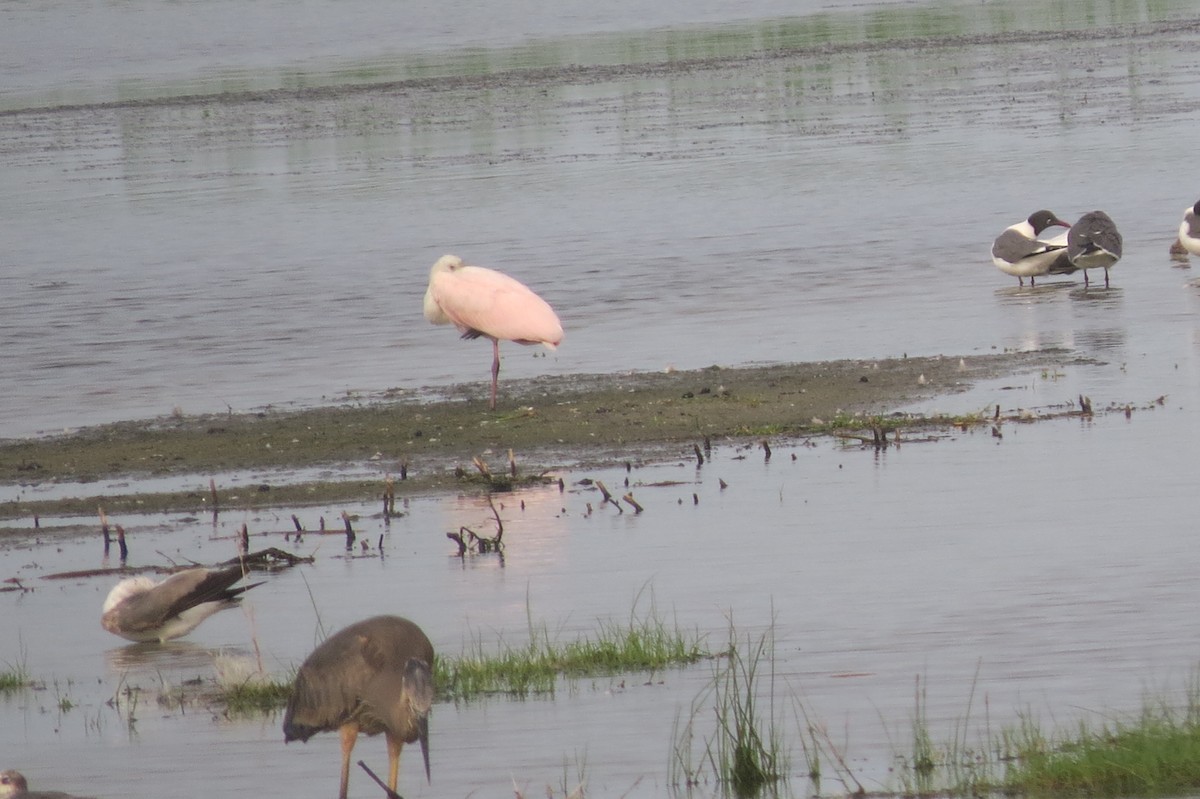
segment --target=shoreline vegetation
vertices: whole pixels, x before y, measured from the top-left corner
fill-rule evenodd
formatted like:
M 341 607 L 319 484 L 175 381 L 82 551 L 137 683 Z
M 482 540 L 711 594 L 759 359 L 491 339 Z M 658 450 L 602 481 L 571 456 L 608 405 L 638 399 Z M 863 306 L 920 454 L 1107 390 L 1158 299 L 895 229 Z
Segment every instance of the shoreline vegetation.
M 503 382 L 500 409 L 489 412 L 484 384 L 463 384 L 413 397 L 397 392 L 315 408 L 190 416 L 179 413 L 155 419 L 113 423 L 52 436 L 0 441 L 0 485 L 77 485 L 76 498 L 0 502 L 0 519 L 93 515 L 100 500 L 108 512 L 211 512 L 206 493 L 195 490 L 215 476 L 252 471 L 269 473 L 269 480 L 224 501 L 222 509 L 273 507 L 359 500 L 380 495 L 385 478 L 392 477 L 405 497 L 459 488 L 466 474 L 495 491 L 540 478 L 550 469 L 595 467 L 679 456 L 706 442 L 828 435 L 868 438 L 901 428 L 912 430 L 993 420 L 902 414 L 898 409 L 930 398 L 964 391 L 981 380 L 1041 372 L 1056 375 L 1060 368 L 1090 362 L 1064 350 L 960 356 L 907 357 L 608 375 L 578 375 Z M 99 496 L 86 488 L 99 480 L 173 478 L 190 482 L 187 489 Z
M 550 469 L 610 465 L 661 457 L 702 457 L 702 442 L 751 446 L 778 439 L 833 436 L 863 448 L 917 440 L 943 429 L 1001 425 L 1092 413 L 1089 399 L 1065 397 L 1051 408 L 1004 410 L 997 403 L 963 417 L 906 413 L 904 406 L 967 389 L 982 379 L 1013 378 L 1001 390 L 1059 377 L 1061 369 L 1090 362 L 1060 351 L 979 356 L 852 361 L 633 375 L 541 379 L 507 384 L 503 409 L 490 413 L 480 384 L 451 387 L 440 399 L 376 400 L 334 407 L 220 416 L 183 416 L 107 425 L 53 437 L 0 442 L 0 482 L 10 485 L 61 484 L 69 490 L 98 480 L 127 479 L 132 493 L 101 498 L 111 511 L 126 503 L 141 513 L 202 507 L 207 491 L 136 493 L 137 480 L 163 477 L 202 481 L 244 470 L 323 469 L 368 477 L 272 484 L 266 491 L 252 485 L 223 500 L 220 510 L 379 497 L 386 477 L 401 478 L 403 496 L 462 487 L 467 480 L 480 492 L 509 489 L 523 481 L 540 481 Z M 1049 730 L 1028 712 L 1018 711 L 1013 724 L 995 724 L 976 708 L 976 685 L 946 741 L 925 714 L 927 682 L 917 674 L 909 740 L 895 741 L 888 785 L 862 785 L 848 747 L 775 675 L 773 631 L 755 640 L 730 625 L 728 643 L 711 649 L 701 633 L 682 630 L 636 604 L 627 623 L 601 621 L 599 630 L 562 643 L 531 618 L 528 645 L 509 646 L 475 637 L 460 655 L 438 661 L 442 703 L 550 696 L 561 686 L 660 675 L 708 664 L 712 678 L 676 723 L 667 766 L 672 793 L 716 785 L 721 794 L 750 797 L 791 795 L 802 782 L 812 796 L 1162 796 L 1194 792 L 1200 785 L 1200 676 L 1193 675 L 1181 692 L 1146 698 L 1140 713 L 1102 716 Z M 119 687 L 111 705 L 133 730 L 141 693 L 160 707 L 202 706 L 227 715 L 271 715 L 286 703 L 295 673 L 272 674 L 242 658 L 217 658 L 215 678 L 195 686 Z M 97 497 L 0 503 L 0 518 L 23 518 L 24 528 L 0 528 L 0 536 L 30 533 L 29 517 L 96 513 Z M 45 681 L 31 674 L 23 650 L 20 662 L 0 667 L 0 696 L 47 689 Z M 72 713 L 76 703 L 55 683 L 58 713 Z
M 648 611 L 634 606 L 627 621 L 599 620 L 597 629 L 564 642 L 530 616 L 527 644 L 487 643 L 475 633 L 460 655 L 441 654 L 436 664 L 437 702 L 456 704 L 508 699 L 553 698 L 559 689 L 575 691 L 590 680 L 594 691 L 613 684 L 653 684 L 683 669 L 708 668 L 711 679 L 695 695 L 691 707 L 676 718 L 668 753 L 668 793 L 683 796 L 705 786 L 723 796 L 772 797 L 797 795 L 799 785 L 806 796 L 848 798 L 1027 796 L 1153 797 L 1192 794 L 1200 785 L 1200 670 L 1180 688 L 1144 698 L 1140 713 L 1093 712 L 1066 726 L 1047 728 L 1028 710 L 1017 710 L 1014 722 L 992 722 L 992 709 L 978 710 L 978 670 L 960 717 L 933 722 L 926 716 L 928 680 L 916 674 L 909 735 L 892 740 L 890 777 L 881 783 L 859 777 L 850 731 L 834 734 L 774 670 L 775 646 L 773 627 L 757 636 L 742 634 L 731 619 L 726 643 L 713 649 L 700 631 L 686 631 L 663 617 L 651 599 Z M 212 677 L 183 684 L 142 687 L 122 682 L 108 706 L 133 732 L 140 705 L 183 714 L 201 708 L 225 718 L 270 717 L 286 706 L 295 677 L 294 669 L 269 675 L 252 656 L 217 655 Z M 46 682 L 32 677 L 23 652 L 20 662 L 0 667 L 0 696 L 47 690 Z M 71 713 L 78 706 L 56 681 L 54 698 L 59 714 Z M 100 730 L 102 710 L 92 723 Z M 563 796 L 576 794 L 564 785 Z

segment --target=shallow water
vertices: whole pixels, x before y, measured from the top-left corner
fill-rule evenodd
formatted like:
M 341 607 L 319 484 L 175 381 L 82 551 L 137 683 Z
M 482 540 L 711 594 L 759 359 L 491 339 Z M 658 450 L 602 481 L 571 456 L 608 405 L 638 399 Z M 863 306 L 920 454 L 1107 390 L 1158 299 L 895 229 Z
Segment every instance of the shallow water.
M 983 739 L 982 701 L 993 732 L 1030 712 L 1049 726 L 1138 708 L 1145 692 L 1179 698 L 1199 652 L 1185 635 L 1197 600 L 1188 516 L 1173 510 L 1189 492 L 1188 453 L 1176 443 L 1193 432 L 1194 415 L 1168 404 L 1096 417 L 1004 426 L 999 440 L 987 428 L 885 451 L 776 442 L 769 462 L 760 449 L 718 444 L 711 460 L 698 470 L 693 459 L 569 476 L 566 493 L 553 486 L 501 497 L 507 556 L 458 559 L 443 534 L 462 525 L 491 533 L 490 513 L 481 498 L 413 499 L 405 516 L 386 527 L 373 506 L 356 508 L 358 534 L 374 547 L 382 534 L 386 557 L 344 558 L 342 537 L 308 535 L 300 546 L 281 540 L 288 513 L 208 520 L 127 519 L 134 563 L 224 559 L 234 552 L 233 532 L 245 520 L 256 533 L 252 548 L 273 544 L 316 555 L 317 563 L 268 578 L 241 610 L 215 616 L 183 642 L 164 647 L 128 646 L 101 630 L 95 620 L 111 579 L 44 581 L 42 574 L 103 564 L 97 537 L 0 551 L 0 574 L 20 577 L 37 591 L 1 597 L 0 635 L 48 688 L 0 699 L 0 746 L 10 760 L 59 787 L 113 796 L 158 796 L 165 781 L 181 792 L 248 790 L 274 795 L 327 793 L 336 783 L 337 744 L 333 736 L 283 747 L 278 718 L 227 720 L 202 709 L 157 706 L 149 697 L 194 677 L 211 679 L 213 652 L 257 657 L 271 673 L 286 674 L 314 646 L 320 621 L 328 630 L 383 610 L 411 615 L 429 631 L 439 652 L 461 654 L 473 639 L 520 644 L 530 615 L 563 642 L 650 609 L 706 634 L 711 649 L 723 646 L 730 618 L 743 636 L 758 636 L 774 621 L 776 692 L 783 697 L 797 786 L 803 784 L 791 696 L 832 731 L 867 788 L 897 787 L 888 770 L 893 753 L 905 751 L 917 677 L 929 688 L 927 714 L 936 740 L 948 740 L 974 700 L 972 735 Z M 656 796 L 666 792 L 674 722 L 703 691 L 712 669 L 703 665 L 656 675 L 621 675 L 563 686 L 555 698 L 436 706 L 433 722 L 433 786 L 422 785 L 416 752 L 407 753 L 402 789 L 406 796 L 459 795 L 507 790 L 513 780 L 530 792 L 583 772 L 592 795 Z M 601 508 L 595 491 L 575 484 L 584 475 L 633 490 L 645 513 Z M 104 704 L 128 684 L 146 688 L 130 730 L 124 711 Z M 1037 376 L 1021 387 L 980 388 L 991 398 L 1034 398 L 1046 388 Z M 339 515 L 340 507 L 300 510 L 307 528 Z M 383 744 L 369 739 L 357 754 L 380 767 Z M 697 734 L 712 734 L 708 709 L 697 719 Z M 1100 468 L 1116 451 L 1122 454 L 1120 468 Z M 356 775 L 357 796 L 372 795 Z
M 0 207 L 9 234 L 0 279 L 1 437 L 170 413 L 234 410 L 488 378 L 488 347 L 426 324 L 419 309 L 429 266 L 445 250 L 516 274 L 544 294 L 562 315 L 568 338 L 557 354 L 505 345 L 503 377 L 945 352 L 1056 345 L 1105 354 L 1126 342 L 1120 321 L 1098 338 L 1081 337 L 1074 303 L 1059 299 L 1049 311 L 1015 313 L 1011 305 L 1037 301 L 992 267 L 986 252 L 998 230 L 1044 204 L 1067 218 L 1103 206 L 1127 237 L 1115 295 L 1087 297 L 1140 320 L 1191 296 L 1163 253 L 1194 188 L 1176 156 L 1196 113 L 1195 25 L 1179 23 L 1185 5 L 1150 3 L 992 6 L 948 3 L 814 9 L 797 17 L 772 17 L 770 4 L 720 27 L 687 17 L 586 23 L 567 15 L 515 44 L 500 30 L 495 48 L 454 48 L 420 31 L 387 47 L 386 27 L 353 69 L 255 19 L 237 19 L 251 43 L 229 55 L 237 80 L 198 66 L 182 44 L 78 51 L 99 60 L 84 81 L 71 66 L 30 56 L 28 70 L 6 70 L 0 120 L 0 175 L 7 186 Z M 133 15 L 170 30 L 174 15 L 197 13 L 196 47 L 225 39 L 223 6 L 79 6 L 117 29 Z M 8 5 L 3 29 L 21 54 L 76 19 L 67 7 Z M 362 4 L 328 35 L 366 49 L 352 27 L 375 23 L 370 4 Z M 322 19 L 320 2 L 297 17 Z
M 781 361 L 1059 347 L 1096 363 L 1007 378 L 922 406 L 951 411 L 1054 407 L 1086 393 L 1098 409 L 1129 404 L 1132 412 L 985 430 L 883 452 L 775 442 L 773 459 L 719 442 L 714 462 L 643 465 L 628 475 L 645 514 L 617 513 L 580 488 L 532 490 L 505 499 L 507 558 L 454 559 L 445 531 L 490 525 L 478 498 L 415 499 L 390 529 L 361 507 L 363 539 L 385 538 L 386 558 L 343 559 L 340 537 L 305 539 L 319 562 L 275 577 L 177 646 L 130 649 L 96 623 L 108 580 L 41 581 L 41 574 L 101 566 L 99 543 L 44 535 L 0 550 L 0 578 L 22 577 L 36 592 L 0 595 L 0 662 L 23 661 L 48 687 L 0 699 L 0 752 L 42 787 L 111 796 L 331 793 L 336 781 L 336 739 L 283 747 L 278 718 L 236 720 L 144 702 L 133 715 L 105 703 L 130 682 L 149 689 L 211 674 L 211 652 L 255 653 L 274 674 L 296 666 L 326 629 L 386 610 L 414 617 L 444 653 L 458 654 L 469 639 L 522 641 L 529 612 L 566 639 L 650 602 L 722 647 L 730 615 L 745 636 L 774 625 L 779 681 L 841 740 L 867 789 L 889 785 L 891 756 L 906 745 L 916 675 L 927 681 L 934 738 L 949 738 L 955 721 L 986 699 L 992 729 L 1031 709 L 1049 725 L 1139 707 L 1144 691 L 1178 691 L 1195 665 L 1190 495 L 1200 371 L 1193 272 L 1165 255 L 1180 214 L 1197 190 L 1178 158 L 1196 123 L 1198 33 L 1183 3 L 915 4 L 750 5 L 733 21 L 718 6 L 576 9 L 484 20 L 468 5 L 424 6 L 411 26 L 382 18 L 381 4 L 303 5 L 279 35 L 266 4 L 253 19 L 213 4 L 0 4 L 0 169 L 6 245 L 0 277 L 0 436 L 166 412 L 224 410 L 487 378 L 487 349 L 425 324 L 418 310 L 429 264 L 446 249 L 522 276 L 560 309 L 569 337 L 556 355 L 505 347 L 504 377 Z M 584 772 L 592 796 L 664 794 L 674 726 L 712 674 L 704 665 L 658 676 L 624 675 L 563 688 L 554 699 L 436 707 L 431 787 L 408 752 L 402 780 L 405 796 L 538 791 Z M 1110 211 L 1126 238 L 1109 291 L 1069 280 L 1020 289 L 988 263 L 987 246 L 1001 228 L 1043 205 L 1070 219 L 1097 206 Z M 230 558 L 241 522 L 258 532 L 288 530 L 290 510 L 241 519 L 126 518 L 136 563 Z M 71 60 L 49 59 L 45 39 L 81 29 L 120 32 L 111 48 L 76 46 Z M 194 21 L 182 38 L 143 36 L 130 20 L 154 29 Z M 299 512 L 309 528 L 342 512 L 332 506 Z M 378 766 L 384 745 L 371 739 L 356 753 Z M 564 475 L 622 484 L 624 471 Z M 358 774 L 353 795 L 372 795 Z

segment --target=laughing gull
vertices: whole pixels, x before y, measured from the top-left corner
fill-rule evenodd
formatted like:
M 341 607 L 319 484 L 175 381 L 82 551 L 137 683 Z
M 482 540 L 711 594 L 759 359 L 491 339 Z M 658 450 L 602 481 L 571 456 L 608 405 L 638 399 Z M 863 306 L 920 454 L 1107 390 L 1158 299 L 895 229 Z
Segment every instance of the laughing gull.
M 1178 242 L 1187 253 L 1200 256 L 1200 201 L 1193 206 L 1185 209 L 1178 233 Z
M 122 580 L 112 589 L 103 605 L 101 623 L 105 630 L 132 641 L 140 642 L 165 641 L 186 635 L 207 618 L 221 610 L 237 606 L 241 594 L 262 583 L 256 583 L 237 588 L 231 587 L 245 575 L 240 566 L 221 569 L 195 568 L 176 573 L 159 583 L 143 575 Z
M 1071 265 L 1084 271 L 1085 286 L 1088 285 L 1087 269 L 1103 268 L 1105 272 L 1105 287 L 1109 286 L 1109 269 L 1120 259 L 1122 252 L 1122 237 L 1111 218 L 1104 211 L 1093 211 L 1083 215 L 1068 232 L 1067 255 Z
M 1070 224 L 1060 219 L 1050 210 L 1039 210 L 1030 215 L 1027 219 L 1010 226 L 995 239 L 991 252 L 994 265 L 1007 274 L 1018 277 L 1020 285 L 1024 286 L 1024 277 L 1029 277 L 1031 285 L 1035 285 L 1035 276 L 1074 271 L 1066 260 L 1059 258 L 1066 252 L 1067 242 L 1060 237 L 1053 240 L 1042 240 L 1037 237 L 1050 226 L 1070 228 Z
M 0 772 L 0 799 L 86 799 L 86 797 L 75 797 L 70 794 L 56 791 L 29 791 L 26 778 L 18 771 L 9 769 Z

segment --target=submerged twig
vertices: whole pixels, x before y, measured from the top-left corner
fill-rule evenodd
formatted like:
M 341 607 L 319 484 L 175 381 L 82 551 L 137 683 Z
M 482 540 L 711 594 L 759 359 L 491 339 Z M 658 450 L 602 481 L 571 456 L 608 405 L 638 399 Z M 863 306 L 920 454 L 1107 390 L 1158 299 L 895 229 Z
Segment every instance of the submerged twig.
M 357 761 L 358 766 L 364 770 L 368 775 L 385 793 L 388 799 L 404 799 L 401 795 L 391 789 L 367 766 L 363 760 Z

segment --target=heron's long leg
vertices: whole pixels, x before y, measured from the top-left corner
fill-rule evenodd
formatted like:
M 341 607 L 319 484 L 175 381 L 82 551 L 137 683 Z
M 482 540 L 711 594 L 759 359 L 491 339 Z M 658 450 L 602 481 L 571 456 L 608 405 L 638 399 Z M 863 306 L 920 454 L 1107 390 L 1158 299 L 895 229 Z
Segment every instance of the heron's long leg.
M 389 777 L 388 786 L 394 793 L 397 789 L 400 758 L 402 747 L 404 742 L 400 739 L 388 733 L 386 736 L 388 747 L 389 769 Z
M 491 401 L 490 406 L 491 410 L 495 410 L 496 404 L 498 378 L 500 367 L 499 339 L 493 338 L 493 343 L 494 357 L 492 369 Z
M 339 731 L 341 740 L 342 758 L 342 764 L 339 799 L 347 799 L 350 764 L 351 755 L 359 732 L 359 725 L 355 722 L 347 722 L 341 726 Z

